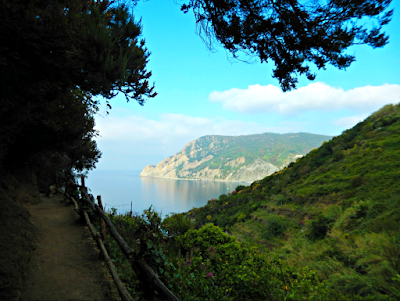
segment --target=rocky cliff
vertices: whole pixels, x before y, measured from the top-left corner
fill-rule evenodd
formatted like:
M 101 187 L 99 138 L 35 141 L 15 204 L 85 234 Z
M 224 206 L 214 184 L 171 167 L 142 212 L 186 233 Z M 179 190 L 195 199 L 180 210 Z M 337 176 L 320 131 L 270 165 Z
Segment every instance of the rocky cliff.
M 281 169 L 304 155 L 314 148 L 319 147 L 323 142 L 333 138 L 329 136 L 316 135 L 304 133 L 288 134 L 282 134 L 264 133 L 266 134 L 239 136 L 219 136 L 215 135 L 205 136 L 188 143 L 182 150 L 174 155 L 163 160 L 155 166 L 149 165 L 144 168 L 140 175 L 142 177 L 156 177 L 182 179 L 198 179 L 252 182 L 265 177 Z

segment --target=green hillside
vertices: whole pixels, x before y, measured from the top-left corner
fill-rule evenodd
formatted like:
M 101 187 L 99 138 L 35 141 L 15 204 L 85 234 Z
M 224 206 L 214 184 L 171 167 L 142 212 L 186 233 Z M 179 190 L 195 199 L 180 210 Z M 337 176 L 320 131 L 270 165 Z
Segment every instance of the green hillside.
M 253 162 L 256 158 L 261 158 L 275 166 L 279 167 L 290 162 L 290 159 L 296 155 L 307 153 L 315 147 L 332 138 L 331 136 L 311 134 L 309 133 L 290 133 L 286 134 L 268 133 L 237 136 L 224 136 L 212 135 L 204 136 L 196 140 L 196 148 L 202 151 L 196 152 L 196 157 L 190 157 L 190 161 L 200 160 L 212 154 L 214 158 L 198 166 L 196 169 L 200 170 L 208 166 L 211 168 L 220 168 L 228 160 L 233 160 L 244 156 L 247 164 Z M 190 154 L 190 148 L 185 151 Z M 213 147 L 209 147 L 212 142 Z
M 201 137 L 188 143 L 177 153 L 161 161 L 155 166 L 149 165 L 144 168 L 139 176 L 148 177 L 219 180 L 223 180 L 249 183 L 263 178 L 285 167 L 319 146 L 325 141 L 330 140 L 332 136 L 321 135 L 306 133 L 290 133 L 286 134 L 264 133 L 253 135 L 231 136 L 210 135 Z
M 278 173 L 255 182 L 247 187 L 241 186 L 231 195 L 221 195 L 218 200 L 211 200 L 205 207 L 192 209 L 188 214 L 198 227 L 210 222 L 230 232 L 240 240 L 257 246 L 269 255 L 275 255 L 292 267 L 307 266 L 316 271 L 319 278 L 327 281 L 327 286 L 350 296 L 364 298 L 400 298 L 400 125 L 400 105 L 388 105 L 351 129 L 328 142 Z
M 247 186 L 239 186 L 231 193 L 209 201 L 206 206 L 166 217 L 163 221 L 151 208 L 138 216 L 109 214 L 117 228 L 136 250 L 135 258 L 142 258 L 151 265 L 168 287 L 182 300 L 400 300 L 400 104 L 386 106 L 353 128 L 334 138 L 281 171 Z M 120 263 L 118 268 L 129 289 L 138 298 L 157 298 L 139 286 L 140 276 L 127 269 L 121 254 L 113 254 L 115 262 Z

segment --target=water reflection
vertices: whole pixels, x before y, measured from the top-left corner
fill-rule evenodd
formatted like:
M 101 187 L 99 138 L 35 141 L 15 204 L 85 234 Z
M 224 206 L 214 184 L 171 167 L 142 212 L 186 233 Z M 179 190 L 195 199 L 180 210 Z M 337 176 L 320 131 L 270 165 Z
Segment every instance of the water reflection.
M 146 200 L 153 200 L 153 202 L 156 207 L 163 208 L 163 213 L 167 213 L 172 211 L 177 212 L 181 212 L 189 210 L 195 207 L 200 207 L 205 205 L 207 201 L 213 198 L 217 198 L 222 194 L 228 193 L 234 190 L 240 183 L 192 180 L 181 180 L 145 177 L 140 179 L 142 187 L 142 198 Z
M 109 210 L 113 206 L 121 213 L 131 210 L 131 202 L 133 211 L 141 213 L 152 205 L 157 212 L 161 212 L 164 216 L 171 212 L 184 212 L 196 207 L 204 206 L 208 200 L 233 191 L 238 185 L 244 183 L 234 182 L 220 182 L 200 180 L 182 180 L 155 178 L 146 177 L 142 178 L 138 176 L 141 171 L 105 171 L 95 170 L 90 172 L 89 176 L 86 182 L 91 191 L 94 196 L 101 195 L 104 203 Z

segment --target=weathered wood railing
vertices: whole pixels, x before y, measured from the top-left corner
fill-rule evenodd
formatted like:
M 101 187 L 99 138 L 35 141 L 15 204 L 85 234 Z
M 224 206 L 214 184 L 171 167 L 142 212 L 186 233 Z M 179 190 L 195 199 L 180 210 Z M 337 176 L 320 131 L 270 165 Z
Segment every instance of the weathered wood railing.
M 101 236 L 94 228 L 86 211 L 79 209 L 79 205 L 74 198 L 70 196 L 65 192 L 61 191 L 63 193 L 73 202 L 75 211 L 84 217 L 93 237 L 102 253 L 108 266 L 117 288 L 121 296 L 124 301 L 133 300 L 129 293 L 123 284 L 117 273 L 114 265 L 106 249 L 103 240 L 106 236 L 104 223 L 107 226 L 111 235 L 116 241 L 138 277 L 143 278 L 145 283 L 151 283 L 158 292 L 163 300 L 179 301 L 179 299 L 167 288 L 154 271 L 143 259 L 139 260 L 135 259 L 134 256 L 135 252 L 125 241 L 119 233 L 102 208 L 101 196 L 97 198 L 99 204 L 94 204 L 88 194 L 84 182 L 83 176 L 81 186 L 79 186 L 83 202 L 91 208 L 93 212 L 99 216 L 101 221 Z

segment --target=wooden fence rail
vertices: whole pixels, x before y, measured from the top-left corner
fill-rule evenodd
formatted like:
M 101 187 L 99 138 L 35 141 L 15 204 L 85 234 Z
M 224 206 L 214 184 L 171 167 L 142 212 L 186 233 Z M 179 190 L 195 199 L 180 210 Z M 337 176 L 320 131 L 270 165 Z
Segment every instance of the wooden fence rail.
M 80 190 L 84 203 L 90 207 L 94 213 L 96 213 L 107 226 L 111 235 L 116 241 L 126 257 L 131 264 L 132 268 L 138 277 L 143 278 L 145 283 L 151 283 L 158 292 L 163 300 L 180 301 L 165 285 L 154 271 L 143 259 L 139 260 L 135 259 L 134 256 L 135 252 L 125 241 L 119 233 L 102 208 L 101 201 L 98 197 L 99 205 L 93 203 L 87 192 L 87 190 L 84 184 L 84 178 L 82 178 L 82 185 L 80 186 Z M 123 300 L 133 300 L 126 289 L 119 277 L 103 243 L 102 237 L 105 238 L 106 236 L 104 232 L 105 227 L 101 226 L 102 232 L 102 236 L 94 229 L 86 212 L 84 210 L 83 214 L 91 232 L 105 258 L 116 285 Z M 77 202 L 71 197 L 67 196 L 74 202 L 74 209 L 80 214 L 79 208 Z
M 71 200 L 74 205 L 74 209 L 79 215 L 83 214 L 83 215 L 92 235 L 102 253 L 113 279 L 119 293 L 123 301 L 135 301 L 131 296 L 122 282 L 110 257 L 105 247 L 100 234 L 96 231 L 91 222 L 87 212 L 79 210 L 79 206 L 76 200 L 67 193 L 59 189 L 59 192 L 62 193 Z

